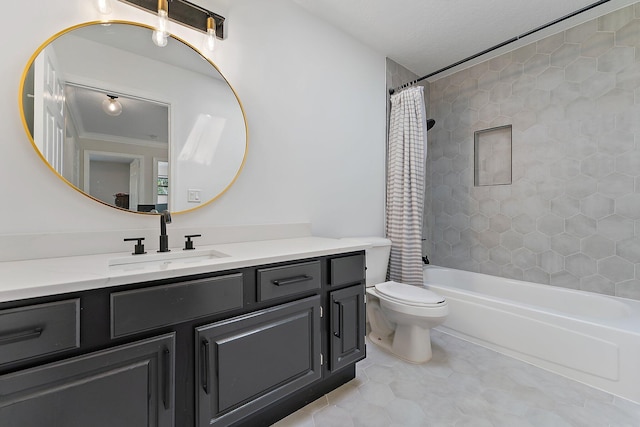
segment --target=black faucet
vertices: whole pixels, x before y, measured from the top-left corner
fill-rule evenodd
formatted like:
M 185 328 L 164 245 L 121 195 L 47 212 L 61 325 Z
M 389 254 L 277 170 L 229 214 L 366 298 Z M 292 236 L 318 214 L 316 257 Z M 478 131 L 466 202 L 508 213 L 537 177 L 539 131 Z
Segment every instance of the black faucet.
M 171 223 L 171 216 L 169 211 L 167 210 L 160 213 L 160 229 L 159 248 L 158 252 L 169 252 L 168 245 L 168 236 L 166 232 L 166 224 Z

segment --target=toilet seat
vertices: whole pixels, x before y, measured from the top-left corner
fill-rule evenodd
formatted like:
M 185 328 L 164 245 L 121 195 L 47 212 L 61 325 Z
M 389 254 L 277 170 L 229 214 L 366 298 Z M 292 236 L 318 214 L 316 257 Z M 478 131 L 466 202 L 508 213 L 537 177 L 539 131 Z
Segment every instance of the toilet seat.
M 396 303 L 414 306 L 423 307 L 438 306 L 445 303 L 445 298 L 425 288 L 392 281 L 389 281 L 375 285 L 376 292 L 381 296 Z

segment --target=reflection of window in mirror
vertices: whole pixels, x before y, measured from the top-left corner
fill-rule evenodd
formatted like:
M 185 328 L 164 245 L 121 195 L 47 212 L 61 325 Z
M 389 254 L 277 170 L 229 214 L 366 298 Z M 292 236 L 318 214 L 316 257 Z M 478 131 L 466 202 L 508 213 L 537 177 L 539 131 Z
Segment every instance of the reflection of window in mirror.
M 157 177 L 157 189 L 156 193 L 157 197 L 156 201 L 156 205 L 168 205 L 169 189 L 168 169 L 169 163 L 166 161 L 156 160 L 156 167 L 158 172 Z

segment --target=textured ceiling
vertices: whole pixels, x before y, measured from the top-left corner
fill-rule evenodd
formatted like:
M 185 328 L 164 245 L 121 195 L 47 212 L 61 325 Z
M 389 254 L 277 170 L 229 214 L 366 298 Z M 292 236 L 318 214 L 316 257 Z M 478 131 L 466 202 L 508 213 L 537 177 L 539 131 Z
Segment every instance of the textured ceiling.
M 596 0 L 291 0 L 310 12 L 359 40 L 420 76 L 428 74 L 517 36 L 539 27 L 584 7 L 593 4 Z M 571 20 L 567 24 L 547 30 L 547 34 L 553 34 L 578 23 L 635 2 L 635 0 L 613 0 Z M 534 36 L 522 40 L 523 44 L 536 40 Z

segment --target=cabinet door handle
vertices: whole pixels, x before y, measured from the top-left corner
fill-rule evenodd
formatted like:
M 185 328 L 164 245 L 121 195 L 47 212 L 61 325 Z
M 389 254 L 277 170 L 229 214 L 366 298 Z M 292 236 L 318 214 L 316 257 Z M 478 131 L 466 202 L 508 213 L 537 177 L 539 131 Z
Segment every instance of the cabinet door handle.
M 272 283 L 276 285 L 276 286 L 280 286 L 289 285 L 306 281 L 312 280 L 313 278 L 312 276 L 308 275 L 304 274 L 306 275 L 301 275 L 288 278 L 272 280 Z
M 7 334 L 3 336 L 0 336 L 0 345 L 4 345 L 16 342 L 23 341 L 40 337 L 44 329 L 41 327 L 37 327 L 33 329 L 24 330 Z
M 201 344 L 201 377 L 202 387 L 205 393 L 209 395 L 209 377 L 210 373 L 209 360 L 209 344 L 208 340 L 203 340 Z
M 171 354 L 169 349 L 165 348 L 163 352 L 163 362 L 164 380 L 163 401 L 165 409 L 170 409 L 170 404 L 171 382 Z
M 334 313 L 332 320 L 333 320 L 333 333 L 335 337 L 340 338 L 342 329 L 343 321 L 343 304 L 338 301 L 334 301 L 332 302 L 338 306 Z M 335 321 L 336 313 L 338 318 L 337 325 Z

